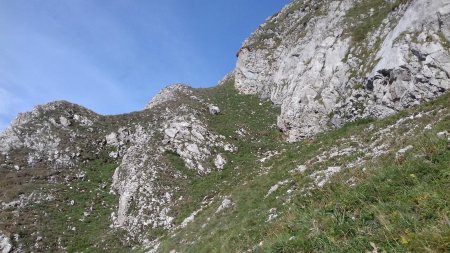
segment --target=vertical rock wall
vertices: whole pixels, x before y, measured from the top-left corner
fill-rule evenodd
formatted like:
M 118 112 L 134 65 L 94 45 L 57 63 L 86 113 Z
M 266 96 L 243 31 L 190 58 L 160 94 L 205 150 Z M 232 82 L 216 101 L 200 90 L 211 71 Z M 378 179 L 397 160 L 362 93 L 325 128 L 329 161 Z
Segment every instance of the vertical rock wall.
M 257 94 L 264 98 L 268 98 L 281 107 L 282 112 L 278 120 L 278 126 L 287 133 L 288 141 L 295 141 L 341 125 L 359 118 L 372 117 L 381 118 L 403 109 L 437 97 L 449 88 L 449 10 L 450 0 L 383 1 L 377 6 L 367 0 L 359 1 L 348 0 L 336 1 L 310 1 L 306 0 L 293 2 L 276 15 L 267 20 L 244 44 L 238 55 L 238 62 L 235 70 L 236 88 L 241 92 L 247 94 Z M 358 29 L 369 32 L 359 39 Z

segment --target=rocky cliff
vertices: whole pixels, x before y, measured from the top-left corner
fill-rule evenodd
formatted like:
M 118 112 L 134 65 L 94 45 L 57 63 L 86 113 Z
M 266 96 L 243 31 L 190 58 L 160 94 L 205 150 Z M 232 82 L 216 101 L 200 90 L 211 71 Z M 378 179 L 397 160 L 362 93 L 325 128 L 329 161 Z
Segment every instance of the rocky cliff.
M 446 0 L 427 1 L 385 0 L 361 1 L 312 1 L 294 1 L 260 27 L 244 44 L 238 55 L 236 71 L 236 88 L 244 94 L 257 94 L 272 101 L 281 107 L 281 114 L 278 120 L 278 126 L 288 134 L 288 141 L 294 141 L 308 137 L 356 119 L 369 117 L 382 118 L 404 109 L 439 96 L 450 87 L 449 42 L 450 2 Z
M 256 252 L 443 251 L 450 249 L 448 218 L 450 127 L 449 95 L 450 79 L 450 0 L 349 0 L 335 1 L 296 0 L 270 18 L 246 41 L 239 52 L 236 69 L 214 88 L 197 90 L 181 84 L 169 86 L 154 97 L 142 111 L 122 115 L 104 116 L 65 101 L 49 103 L 22 114 L 0 136 L 0 252 Z

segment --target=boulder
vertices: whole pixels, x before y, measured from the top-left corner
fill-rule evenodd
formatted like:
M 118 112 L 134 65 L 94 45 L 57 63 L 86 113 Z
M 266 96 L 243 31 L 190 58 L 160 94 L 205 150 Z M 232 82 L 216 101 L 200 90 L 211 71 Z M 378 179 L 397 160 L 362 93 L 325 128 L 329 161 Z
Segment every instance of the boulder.
M 213 105 L 209 105 L 208 108 L 210 114 L 212 115 L 216 115 L 220 114 L 220 108 L 217 106 Z

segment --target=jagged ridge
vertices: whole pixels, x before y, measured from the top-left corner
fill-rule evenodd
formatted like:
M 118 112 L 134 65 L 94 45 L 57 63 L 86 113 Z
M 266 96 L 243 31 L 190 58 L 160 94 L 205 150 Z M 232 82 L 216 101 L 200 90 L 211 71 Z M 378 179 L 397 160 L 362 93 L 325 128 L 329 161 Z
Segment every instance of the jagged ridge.
M 140 112 L 114 116 L 103 116 L 64 101 L 36 107 L 32 112 L 23 114 L 0 136 L 0 249 L 5 252 L 54 251 L 76 251 L 222 252 L 377 251 L 429 250 L 446 251 L 449 246 L 448 208 L 445 204 L 448 194 L 449 143 L 448 78 L 448 1 L 344 1 L 295 1 L 267 21 L 244 45 L 238 56 L 237 69 L 213 89 L 193 89 L 183 85 L 173 85 L 162 91 Z M 417 106 L 380 122 L 367 117 L 385 117 L 413 105 Z M 324 134 L 318 133 L 361 118 L 367 119 Z M 440 99 L 422 106 L 416 105 L 443 95 Z M 428 29 L 416 34 L 418 25 Z M 399 56 L 393 61 L 385 60 L 394 55 Z

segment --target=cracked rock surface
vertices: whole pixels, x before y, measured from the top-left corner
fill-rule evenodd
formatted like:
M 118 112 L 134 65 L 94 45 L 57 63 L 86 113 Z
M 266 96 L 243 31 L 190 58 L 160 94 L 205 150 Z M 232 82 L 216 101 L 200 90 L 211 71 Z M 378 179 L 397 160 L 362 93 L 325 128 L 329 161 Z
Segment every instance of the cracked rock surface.
M 419 0 L 406 1 L 384 17 L 380 24 L 361 40 L 348 35 L 352 28 L 350 24 L 360 22 L 349 17 L 358 2 L 350 0 L 342 1 L 294 1 L 260 27 L 244 44 L 238 55 L 238 62 L 235 70 L 236 88 L 244 94 L 257 94 L 263 98 L 269 98 L 274 103 L 281 106 L 281 113 L 278 119 L 278 127 L 286 132 L 288 141 L 295 141 L 344 124 L 355 119 L 371 117 L 382 118 L 409 107 L 435 98 L 450 88 L 450 56 L 448 44 L 449 40 L 450 2 L 446 0 L 423 1 Z M 357 19 L 370 17 L 376 11 L 372 8 L 358 14 Z M 385 5 L 391 4 L 396 1 L 385 1 Z

